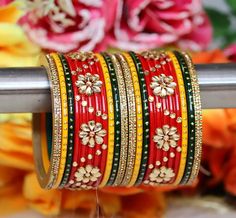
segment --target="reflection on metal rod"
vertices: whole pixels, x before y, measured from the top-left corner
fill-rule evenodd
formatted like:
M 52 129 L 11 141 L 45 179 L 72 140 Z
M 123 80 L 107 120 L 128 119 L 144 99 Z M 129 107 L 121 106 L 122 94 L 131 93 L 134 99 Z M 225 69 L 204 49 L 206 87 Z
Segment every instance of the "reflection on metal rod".
M 45 68 L 41 67 L 33 67 L 29 68 L 0 68 L 0 113 L 27 112 L 46 112 L 51 110 L 51 105 L 49 85 Z M 200 65 L 196 65 L 196 69 L 198 73 L 199 80 L 202 100 L 202 104 L 203 108 L 236 108 L 236 64 L 230 63 L 232 64 L 218 64 Z

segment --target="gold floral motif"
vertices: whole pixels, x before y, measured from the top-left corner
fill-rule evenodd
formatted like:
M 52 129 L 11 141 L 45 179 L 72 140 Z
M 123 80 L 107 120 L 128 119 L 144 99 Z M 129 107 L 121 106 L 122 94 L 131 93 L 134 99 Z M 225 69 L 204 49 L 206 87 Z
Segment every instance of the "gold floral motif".
M 99 75 L 96 74 L 92 75 L 91 73 L 87 73 L 84 75 L 78 75 L 78 79 L 75 83 L 78 88 L 80 93 L 83 94 L 89 95 L 89 96 L 93 94 L 93 93 L 97 93 L 101 92 L 102 81 L 99 80 Z
M 157 96 L 164 97 L 166 97 L 168 95 L 172 95 L 174 92 L 175 86 L 176 88 L 176 83 L 174 81 L 172 76 L 166 76 L 165 74 L 161 74 L 158 76 L 154 76 L 152 77 L 152 81 L 150 85 L 150 86 L 153 90 L 153 94 Z
M 150 173 L 149 178 L 149 182 L 150 180 L 149 184 L 153 185 L 162 183 L 167 182 L 169 182 L 175 175 L 175 173 L 174 173 L 172 168 L 168 168 L 164 166 L 161 166 L 163 167 L 153 169 L 152 173 Z
M 94 53 L 92 52 L 72 52 L 67 55 L 70 57 L 70 58 L 82 61 L 84 61 L 88 59 L 94 59 L 95 57 Z
M 180 138 L 180 136 L 177 132 L 177 128 L 175 127 L 170 127 L 169 125 L 165 125 L 161 128 L 157 128 L 155 131 L 156 135 L 154 135 L 153 140 L 153 141 L 157 143 L 157 147 L 160 149 L 164 149 L 162 150 L 167 151 L 171 148 L 170 147 L 174 148 L 177 147 L 177 142 Z
M 84 183 L 93 182 L 97 181 L 99 177 L 101 177 L 100 169 L 96 167 L 90 166 L 92 165 L 88 165 L 84 167 L 80 167 L 75 173 L 75 178 L 78 185 L 80 184 L 80 187 L 88 188 L 87 187 L 86 185 L 82 185 L 80 182 Z
M 106 136 L 107 132 L 105 129 L 102 129 L 102 124 L 98 122 L 96 124 L 94 120 L 90 121 L 89 120 L 88 124 L 84 123 L 81 125 L 81 131 L 79 132 L 79 136 L 82 140 L 82 144 L 84 145 L 88 145 L 90 147 L 94 147 L 96 142 L 98 144 L 103 144 L 104 141 L 103 138 L 104 137 Z

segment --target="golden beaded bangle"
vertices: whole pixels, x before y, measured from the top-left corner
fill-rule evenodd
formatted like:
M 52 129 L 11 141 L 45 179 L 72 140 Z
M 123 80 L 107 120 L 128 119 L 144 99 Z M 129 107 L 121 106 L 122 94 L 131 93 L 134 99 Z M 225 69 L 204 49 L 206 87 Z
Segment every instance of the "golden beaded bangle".
M 52 109 L 53 117 L 53 127 L 52 150 L 50 159 L 50 163 L 48 169 L 45 169 L 45 166 L 43 162 L 43 156 L 42 152 L 41 141 L 40 133 L 41 127 L 41 114 L 33 114 L 33 137 L 34 141 L 33 146 L 35 157 L 35 161 L 37 176 L 41 187 L 47 189 L 51 189 L 56 180 L 58 173 L 60 161 L 61 149 L 61 131 L 62 133 L 61 124 L 61 100 L 59 80 L 58 75 L 55 64 L 52 58 L 48 55 L 45 56 L 41 56 L 40 63 L 42 65 L 46 68 L 48 75 L 49 80 L 51 89 Z
M 198 80 L 196 72 L 194 68 L 194 66 L 190 57 L 188 54 L 183 52 L 182 54 L 183 54 L 188 65 L 193 92 L 193 98 L 195 113 L 195 148 L 194 159 L 192 168 L 192 172 L 189 179 L 188 183 L 191 184 L 196 178 L 199 172 L 201 159 L 202 149 L 202 112 L 201 105 L 200 92 Z
M 108 68 L 104 59 L 102 55 L 98 54 L 96 54 L 96 56 L 99 60 L 103 71 L 105 83 L 107 97 L 108 113 L 108 152 L 106 164 L 105 171 L 101 184 L 100 183 L 99 187 L 104 187 L 107 183 L 110 176 L 113 162 L 114 146 L 114 108 L 113 97 L 112 93 L 111 82 L 109 74 Z
M 51 55 L 55 62 L 57 69 L 59 80 L 61 97 L 61 101 L 62 119 L 62 134 L 61 151 L 60 162 L 58 175 L 55 184 L 53 185 L 53 189 L 54 188 L 60 187 L 59 186 L 63 177 L 64 172 L 65 168 L 67 153 L 68 132 L 68 112 L 67 93 L 65 81 L 65 77 L 63 67 L 59 57 L 56 53 L 52 53 Z
M 141 93 L 140 88 L 138 74 L 135 65 L 131 56 L 127 53 L 122 53 L 122 54 L 125 58 L 129 66 L 132 78 L 134 89 L 135 98 L 136 106 L 136 123 L 137 129 L 136 133 L 137 141 L 136 147 L 135 162 L 133 172 L 133 174 L 130 181 L 128 185 L 129 187 L 134 185 L 138 177 L 139 173 L 142 155 L 143 132 L 143 125 L 142 108 Z
M 116 75 L 117 76 L 118 86 L 120 96 L 121 116 L 121 144 L 120 149 L 121 147 L 120 155 L 119 166 L 117 175 L 113 185 L 116 186 L 120 185 L 123 179 L 125 172 L 127 162 L 128 148 L 128 109 L 126 93 L 125 83 L 121 66 L 120 66 L 119 62 L 116 58 L 115 55 L 108 55 L 110 56 L 114 66 Z
M 187 156 L 188 138 L 188 126 L 187 109 L 187 105 L 185 89 L 182 73 L 181 68 L 177 59 L 173 53 L 171 52 L 167 52 L 173 63 L 175 69 L 179 87 L 181 103 L 182 124 L 182 140 L 181 155 L 179 168 L 177 176 L 175 182 L 172 184 L 177 185 L 180 183 L 180 182 L 183 176 L 185 168 Z
M 128 142 L 128 151 L 127 164 L 124 177 L 122 182 L 121 185 L 126 186 L 129 184 L 133 173 L 135 163 L 136 149 L 136 143 L 137 139 L 136 134 L 137 136 L 136 115 L 136 104 L 135 99 L 134 88 L 131 74 L 130 69 L 128 64 L 124 58 L 121 54 L 116 54 L 117 58 L 119 61 L 121 65 L 125 81 L 127 98 L 128 108 L 128 120 L 129 124 L 128 133 L 129 137 Z

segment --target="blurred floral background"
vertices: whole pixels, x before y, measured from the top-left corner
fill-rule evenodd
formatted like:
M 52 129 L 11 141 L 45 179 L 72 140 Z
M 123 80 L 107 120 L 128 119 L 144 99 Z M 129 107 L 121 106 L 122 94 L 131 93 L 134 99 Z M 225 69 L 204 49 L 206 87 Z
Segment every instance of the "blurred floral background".
M 146 49 L 152 49 L 170 47 L 175 47 L 192 52 L 194 63 L 215 63 L 236 61 L 236 7 L 235 0 L 216 0 L 212 1 L 190 0 L 79 0 L 26 0 L 22 1 L 0 0 L 0 67 L 27 66 L 34 66 L 37 62 L 37 57 L 41 52 L 50 51 L 68 52 L 79 49 L 84 51 L 89 50 L 99 51 L 113 49 L 123 49 L 139 51 Z M 190 201 L 185 199 L 207 199 L 208 197 L 220 199 L 219 205 L 225 205 L 236 206 L 236 109 L 219 109 L 215 110 L 203 110 L 203 124 L 204 130 L 202 167 L 199 179 L 194 186 L 178 188 L 161 187 L 116 188 L 106 188 L 96 191 L 83 191 L 79 192 L 63 191 L 47 191 L 41 190 L 36 180 L 34 170 L 32 150 L 31 119 L 31 114 L 0 114 L 0 216 L 4 217 L 24 211 L 30 210 L 42 215 L 53 216 L 77 217 L 77 214 L 82 214 L 86 217 L 93 217 L 97 216 L 106 217 L 128 217 L 132 218 L 147 217 L 164 217 L 175 198 L 190 205 Z M 202 201 L 206 204 L 215 200 Z

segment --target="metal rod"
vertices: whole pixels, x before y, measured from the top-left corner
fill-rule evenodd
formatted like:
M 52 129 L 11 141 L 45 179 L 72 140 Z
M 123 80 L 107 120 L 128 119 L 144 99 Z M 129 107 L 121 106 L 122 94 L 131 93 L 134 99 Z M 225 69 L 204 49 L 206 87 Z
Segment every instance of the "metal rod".
M 51 105 L 49 84 L 45 68 L 41 67 L 33 67 L 29 68 L 0 68 L 0 113 L 40 112 L 47 112 L 51 110 Z M 236 108 L 236 63 L 232 63 L 228 64 L 218 64 L 196 65 L 196 69 L 198 73 L 203 108 Z

